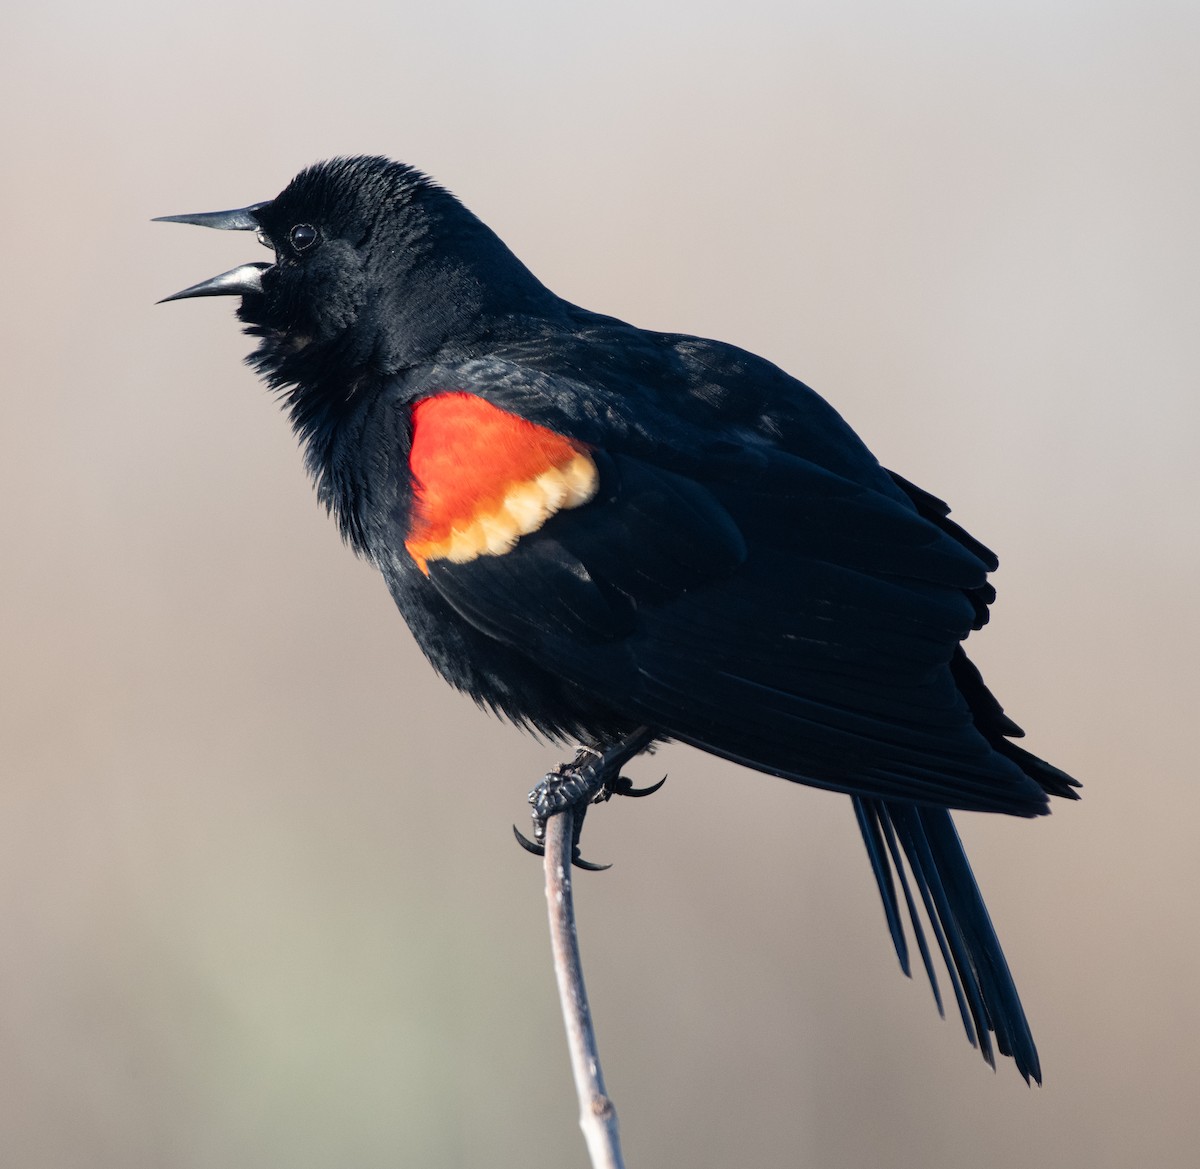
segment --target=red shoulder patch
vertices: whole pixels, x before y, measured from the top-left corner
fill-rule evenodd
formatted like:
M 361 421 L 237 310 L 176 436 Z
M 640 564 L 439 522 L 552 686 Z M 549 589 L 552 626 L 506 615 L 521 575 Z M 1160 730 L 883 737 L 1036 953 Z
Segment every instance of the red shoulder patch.
M 599 475 L 586 445 L 529 422 L 466 392 L 450 391 L 420 400 L 412 408 L 412 441 L 410 461 L 415 503 L 405 546 L 426 575 L 428 560 L 442 559 L 463 563 L 482 555 L 500 555 L 510 550 L 521 536 L 537 530 L 557 511 L 580 506 L 595 496 Z

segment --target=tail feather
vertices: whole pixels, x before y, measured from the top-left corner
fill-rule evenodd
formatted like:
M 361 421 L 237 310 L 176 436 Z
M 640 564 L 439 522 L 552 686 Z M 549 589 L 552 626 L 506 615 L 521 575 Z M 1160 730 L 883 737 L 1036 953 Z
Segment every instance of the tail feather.
M 892 872 L 877 810 L 877 801 L 855 798 L 853 802 L 856 815 L 883 904 L 887 924 L 903 973 L 911 978 L 911 972 L 906 935 L 901 917 Z M 919 921 L 916 926 L 917 936 L 922 936 Z M 940 995 L 937 991 L 935 982 L 935 996 L 938 1000 L 940 1009 Z
M 883 824 L 891 858 L 904 891 L 910 922 L 919 923 L 920 920 L 904 869 L 893 824 L 885 817 Z M 924 934 L 918 923 L 914 925 L 914 932 L 939 1013 L 944 1019 L 945 1012 L 936 972 Z M 950 962 L 945 935 L 931 910 L 925 889 L 921 888 L 922 897 L 944 964 L 950 970 Z M 965 1000 L 958 985 L 954 983 L 953 987 L 958 1007 L 969 1036 L 971 1035 L 970 1018 L 967 1014 Z
M 893 870 L 898 877 L 922 962 L 928 976 L 939 1013 L 944 1016 L 944 1008 L 937 976 L 905 872 L 899 858 L 895 833 L 889 820 L 878 813 L 879 801 L 854 799 L 854 807 L 883 902 L 888 926 L 904 975 L 912 977 L 907 940 L 893 879 Z
M 909 974 L 909 957 L 901 923 L 893 867 L 902 888 L 914 934 L 940 1010 L 941 997 L 922 926 L 901 858 L 901 851 L 947 969 L 968 1038 L 994 1068 L 996 1051 L 1013 1058 L 1025 1081 L 1042 1082 L 1036 1047 L 1008 966 L 948 810 L 855 797 L 856 812 L 883 901 L 889 927 L 902 968 Z

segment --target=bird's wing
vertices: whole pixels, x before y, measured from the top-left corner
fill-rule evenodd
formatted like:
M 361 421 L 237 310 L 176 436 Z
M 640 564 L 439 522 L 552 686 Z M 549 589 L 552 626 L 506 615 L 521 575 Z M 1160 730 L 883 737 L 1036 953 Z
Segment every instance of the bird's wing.
M 538 372 L 540 393 L 530 394 L 518 369 L 504 374 L 517 394 L 496 393 L 496 378 L 485 386 L 488 411 L 536 401 L 537 419 L 524 424 L 563 440 L 520 464 L 527 481 L 539 466 L 562 469 L 573 459 L 592 477 L 573 501 L 535 511 L 518 536 L 475 534 L 452 553 L 420 529 L 406 541 L 435 590 L 467 621 L 623 714 L 668 735 L 771 774 L 866 797 L 1031 814 L 1044 810 L 1045 795 L 1016 765 L 996 752 L 977 728 L 949 666 L 959 643 L 980 620 L 974 595 L 986 587 L 987 561 L 926 518 L 865 451 L 859 482 L 749 430 L 700 426 L 682 411 L 648 443 L 610 409 L 608 425 L 580 425 L 579 416 L 606 409 L 603 394 L 574 395 L 567 381 Z M 457 430 L 423 433 L 419 419 L 413 434 L 413 474 L 426 498 L 440 498 L 440 484 L 423 480 L 457 466 L 486 479 L 487 456 L 477 451 L 423 458 L 422 443 L 455 444 Z M 620 405 L 636 423 L 651 411 L 637 400 Z M 836 459 L 845 462 L 845 435 L 834 433 Z M 509 453 L 496 465 L 508 468 L 521 462 Z M 804 434 L 811 452 L 820 435 Z M 454 395 L 430 393 L 434 403 Z

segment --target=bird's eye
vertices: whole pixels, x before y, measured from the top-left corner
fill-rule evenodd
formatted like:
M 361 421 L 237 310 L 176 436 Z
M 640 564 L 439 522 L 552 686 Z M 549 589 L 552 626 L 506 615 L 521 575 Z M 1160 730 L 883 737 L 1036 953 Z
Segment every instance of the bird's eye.
M 271 250 L 274 250 L 274 245 L 264 231 L 260 230 L 256 232 L 257 241 L 264 247 Z
M 289 239 L 291 244 L 297 252 L 303 252 L 317 242 L 318 234 L 316 228 L 308 224 L 297 224 L 290 230 Z

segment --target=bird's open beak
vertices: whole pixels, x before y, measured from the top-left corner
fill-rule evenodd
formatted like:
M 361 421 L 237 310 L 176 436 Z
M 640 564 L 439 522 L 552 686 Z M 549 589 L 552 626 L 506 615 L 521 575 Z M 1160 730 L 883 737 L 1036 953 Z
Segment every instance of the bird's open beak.
M 209 296 L 238 295 L 262 292 L 261 273 L 272 265 L 266 263 L 258 262 L 245 264 L 161 299 L 159 304 L 186 298 Z
M 266 263 L 248 263 L 163 298 L 159 303 L 194 297 L 232 295 L 242 295 L 262 292 L 261 273 L 272 265 Z M 186 214 L 158 217 L 153 221 L 181 223 L 226 230 L 258 230 L 261 226 L 255 214 L 266 203 L 258 203 L 244 208 L 215 212 Z

